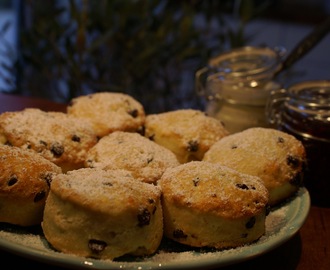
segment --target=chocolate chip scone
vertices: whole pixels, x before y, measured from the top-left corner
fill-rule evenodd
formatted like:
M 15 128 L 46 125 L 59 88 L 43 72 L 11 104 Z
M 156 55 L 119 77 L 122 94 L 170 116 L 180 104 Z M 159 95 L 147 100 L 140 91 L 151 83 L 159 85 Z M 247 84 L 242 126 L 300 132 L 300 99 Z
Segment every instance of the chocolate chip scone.
M 33 150 L 44 157 L 62 168 L 63 172 L 83 167 L 87 152 L 89 148 L 95 145 L 97 141 L 97 137 L 89 123 L 81 119 L 76 118 L 60 112 L 48 112 L 33 108 L 28 108 L 21 111 L 9 112 L 5 112 L 0 115 L 0 143 L 19 147 L 23 149 Z
M 137 133 L 118 131 L 114 132 L 101 138 L 96 145 L 91 148 L 88 152 L 85 164 L 86 167 L 107 169 L 124 169 L 130 171 L 137 180 L 148 183 L 156 183 L 167 168 L 178 166 L 180 164 L 177 159 L 174 153 L 162 146 Z
M 268 128 L 251 128 L 241 132 L 233 134 L 223 138 L 213 145 L 205 155 L 203 160 L 227 166 L 241 172 L 260 177 L 269 191 L 270 195 L 270 205 L 275 205 L 280 203 L 294 194 L 303 183 L 303 174 L 306 163 L 306 153 L 303 144 L 293 136 L 279 130 Z
M 11 224 L 22 226 L 29 226 L 41 224 L 45 202 L 48 195 L 51 181 L 54 176 L 62 173 L 61 168 L 34 152 L 21 149 L 17 147 L 4 145 L 0 145 L 0 222 L 5 222 Z
M 268 191 L 259 178 L 254 176 L 243 174 L 221 165 L 202 161 L 192 161 L 173 168 L 167 169 L 158 183 L 162 189 L 163 194 L 162 199 L 164 222 L 164 235 L 173 240 L 183 244 L 195 247 L 209 247 L 219 249 L 236 247 L 251 243 L 259 239 L 265 232 L 265 219 L 267 214 L 268 196 Z
M 203 158 L 204 154 L 210 147 L 214 143 L 225 136 L 229 134 L 228 132 L 220 121 L 203 113 L 202 111 L 190 109 L 182 109 L 163 113 L 147 115 L 145 123 L 145 136 L 175 153 L 180 163 L 185 163 L 194 160 L 200 160 Z
M 46 201 L 42 226 L 45 236 L 49 243 L 57 250 L 65 253 L 92 258 L 107 259 L 111 260 L 127 254 L 138 256 L 151 255 L 157 250 L 163 235 L 163 221 L 161 201 L 161 192 L 160 187 L 138 181 L 128 172 L 123 170 L 111 170 L 107 171 L 94 168 L 84 168 L 59 175 L 53 179 L 49 195 Z
M 145 121 L 145 113 L 143 105 L 141 103 L 131 96 L 123 93 L 109 92 L 100 92 L 77 97 L 72 100 L 67 108 L 67 114 L 83 118 L 89 121 L 92 125 L 96 133 L 100 138 L 114 131 L 120 130 L 121 131 L 127 131 L 131 132 L 140 131 Z

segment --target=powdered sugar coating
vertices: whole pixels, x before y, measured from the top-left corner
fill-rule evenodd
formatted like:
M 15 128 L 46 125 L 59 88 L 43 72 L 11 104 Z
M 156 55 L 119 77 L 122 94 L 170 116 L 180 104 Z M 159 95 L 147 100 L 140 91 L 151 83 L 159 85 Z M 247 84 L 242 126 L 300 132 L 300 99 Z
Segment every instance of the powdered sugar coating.
M 116 131 L 100 139 L 98 143 L 88 151 L 86 162 L 86 166 L 89 167 L 108 169 L 124 169 L 130 171 L 134 177 L 140 181 L 151 183 L 155 183 L 162 175 L 167 168 L 179 166 L 179 163 L 175 155 L 169 150 L 144 137 L 138 133 L 133 133 L 121 131 Z
M 128 254 L 139 256 L 150 255 L 157 250 L 163 235 L 163 223 L 162 208 L 160 199 L 161 191 L 159 187 L 135 180 L 129 172 L 122 170 L 105 170 L 93 168 L 83 168 L 55 177 L 52 183 L 49 195 L 46 202 L 42 227 L 45 237 L 54 248 L 64 253 L 82 256 L 89 258 L 111 259 Z
M 148 199 L 160 197 L 161 191 L 159 187 L 136 181 L 130 172 L 125 170 L 110 170 L 106 171 L 101 169 L 93 168 L 82 168 L 82 169 L 71 171 L 65 174 L 59 175 L 54 178 L 52 185 L 52 191 L 64 201 L 76 204 L 85 204 L 90 210 L 111 213 L 121 212 L 125 209 L 126 212 L 129 207 L 133 209 L 143 207 L 142 202 L 145 202 L 145 208 L 148 203 Z
M 270 192 L 270 204 L 274 205 L 289 197 L 297 190 L 302 181 L 302 174 L 306 161 L 306 153 L 303 144 L 293 136 L 281 131 L 269 128 L 251 128 L 241 132 L 233 134 L 221 139 L 212 146 L 205 154 L 203 160 L 209 162 L 221 164 L 244 173 L 260 177 Z
M 74 169 L 81 167 L 86 157 L 87 150 L 97 142 L 97 137 L 90 125 L 86 121 L 72 117 L 60 112 L 48 112 L 33 108 L 28 108 L 21 111 L 9 112 L 2 113 L 0 116 L 0 139 L 1 143 L 16 146 L 25 149 L 33 150 L 41 155 L 45 158 L 62 167 L 63 171 Z
M 174 205 L 195 209 L 197 212 L 210 213 L 226 218 L 234 219 L 242 217 L 250 217 L 259 214 L 264 210 L 268 203 L 268 192 L 261 180 L 257 177 L 240 173 L 227 167 L 203 161 L 192 161 L 174 168 L 166 170 L 158 184 L 162 187 L 164 196 L 168 198 Z
M 190 109 L 182 109 L 180 110 L 170 111 L 162 113 L 147 115 L 145 123 L 145 136 L 151 139 L 157 143 L 169 149 L 175 153 L 180 163 L 184 163 L 193 160 L 201 160 L 204 154 L 210 147 L 212 145 L 221 138 L 228 135 L 229 133 L 220 121 L 212 117 L 208 116 L 202 111 Z
M 136 131 L 140 129 L 144 123 L 145 119 L 145 113 L 142 104 L 131 96 L 123 93 L 109 92 L 99 92 L 91 94 L 77 97 L 73 99 L 67 109 L 67 114 L 83 118 L 91 123 L 96 133 L 100 138 L 114 131 L 120 130 L 123 131 Z

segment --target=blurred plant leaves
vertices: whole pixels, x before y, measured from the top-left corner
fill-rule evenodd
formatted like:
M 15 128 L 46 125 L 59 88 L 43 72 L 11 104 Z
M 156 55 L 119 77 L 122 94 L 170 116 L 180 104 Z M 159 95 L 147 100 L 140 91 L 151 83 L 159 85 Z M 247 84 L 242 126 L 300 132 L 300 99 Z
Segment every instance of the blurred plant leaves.
M 234 1 L 190 0 L 177 1 L 163 0 L 158 1 L 144 0 L 101 0 L 97 1 L 85 0 L 55 1 L 30 0 L 22 1 L 25 17 L 24 26 L 20 33 L 20 56 L 13 65 L 19 74 L 16 92 L 34 96 L 40 96 L 62 102 L 68 102 L 74 97 L 94 92 L 107 91 L 125 92 L 137 98 L 145 107 L 147 112 L 165 111 L 177 107 L 191 106 L 198 101 L 193 88 L 194 72 L 206 64 L 210 56 L 221 53 L 226 45 L 237 46 L 244 44 L 244 24 L 238 29 L 226 28 L 223 14 L 230 15 Z M 245 23 L 255 15 L 256 7 L 251 5 L 251 0 L 241 1 L 240 17 Z M 212 28 L 215 19 L 218 25 L 217 29 Z M 4 25 L 0 31 L 5 31 L 8 26 Z M 191 74 L 185 80 L 183 74 Z

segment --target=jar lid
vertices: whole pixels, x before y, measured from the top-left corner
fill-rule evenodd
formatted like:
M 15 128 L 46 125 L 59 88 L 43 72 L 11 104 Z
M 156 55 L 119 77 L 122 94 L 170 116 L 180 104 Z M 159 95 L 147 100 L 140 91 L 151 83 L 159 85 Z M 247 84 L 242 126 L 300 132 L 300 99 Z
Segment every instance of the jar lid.
M 279 67 L 280 59 L 284 52 L 283 48 L 272 49 L 267 47 L 257 47 L 247 46 L 228 51 L 223 53 L 218 56 L 213 58 L 209 61 L 209 65 L 218 72 L 225 74 L 230 77 L 238 77 L 255 76 L 259 74 L 269 73 L 271 76 Z
M 315 80 L 313 81 L 308 81 L 297 83 L 289 87 L 287 91 L 287 98 L 284 104 L 283 121 L 286 126 L 296 132 L 301 134 L 305 137 L 318 138 L 322 140 L 330 141 L 330 81 L 324 80 Z
M 289 103 L 294 103 L 302 109 L 313 110 L 313 111 L 320 110 L 325 111 L 323 110 L 327 110 L 330 115 L 330 81 L 324 80 L 315 80 L 313 81 L 307 81 L 294 84 L 288 87 L 288 94 L 289 100 L 288 98 Z

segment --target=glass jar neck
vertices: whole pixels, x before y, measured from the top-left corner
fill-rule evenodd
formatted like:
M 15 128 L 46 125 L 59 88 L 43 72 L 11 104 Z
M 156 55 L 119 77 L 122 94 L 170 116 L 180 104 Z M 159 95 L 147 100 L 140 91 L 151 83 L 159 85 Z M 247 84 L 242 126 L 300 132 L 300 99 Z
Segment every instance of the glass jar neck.
M 279 67 L 280 61 L 280 57 L 279 53 L 275 50 L 265 47 L 251 47 L 247 46 L 229 51 L 211 59 L 209 65 L 212 71 L 212 74 L 227 80 L 235 80 L 248 81 L 253 79 L 261 81 L 271 79 Z
M 283 111 L 280 124 L 290 131 L 306 138 L 310 138 L 330 142 L 330 81 L 309 81 L 296 84 L 287 89 L 287 97 L 283 105 Z
M 209 66 L 198 73 L 197 79 L 204 82 L 199 85 L 203 95 L 209 100 L 213 99 L 222 100 L 234 104 L 257 105 L 265 105 L 269 92 L 281 86 L 273 81 L 274 74 L 280 66 L 280 54 L 275 50 L 265 47 L 244 47 L 231 50 L 209 60 Z

